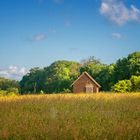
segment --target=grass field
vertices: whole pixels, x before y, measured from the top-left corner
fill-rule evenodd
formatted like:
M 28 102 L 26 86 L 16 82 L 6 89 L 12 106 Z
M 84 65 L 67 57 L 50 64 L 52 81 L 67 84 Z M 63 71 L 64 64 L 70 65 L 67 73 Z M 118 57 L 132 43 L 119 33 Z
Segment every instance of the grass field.
M 106 140 L 140 140 L 140 93 L 128 94 L 106 94 L 101 93 L 97 94 L 83 94 L 75 95 L 71 94 L 45 95 L 32 95 L 4 97 L 0 97 L 0 140 L 6 139 L 9 140 L 21 140 L 19 139 L 28 140 L 36 140 L 34 139 L 43 140 L 93 140 L 97 139 Z

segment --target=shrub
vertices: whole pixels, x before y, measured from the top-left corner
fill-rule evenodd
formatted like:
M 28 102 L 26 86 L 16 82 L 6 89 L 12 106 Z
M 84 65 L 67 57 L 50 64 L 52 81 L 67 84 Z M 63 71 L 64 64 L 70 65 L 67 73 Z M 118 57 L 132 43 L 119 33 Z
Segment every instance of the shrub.
M 7 91 L 8 93 L 12 92 L 15 93 L 19 93 L 19 92 L 18 88 L 8 88 Z
M 1 90 L 0 91 L 0 96 L 2 96 L 7 95 L 7 91 Z
M 122 92 L 122 93 L 126 92 L 130 92 L 132 88 L 132 84 L 130 80 L 121 80 L 113 86 L 112 90 L 115 92 Z
M 70 93 L 73 92 L 69 89 L 64 89 L 63 93 Z
M 0 96 L 15 96 L 20 94 L 17 92 L 4 90 L 0 90 Z

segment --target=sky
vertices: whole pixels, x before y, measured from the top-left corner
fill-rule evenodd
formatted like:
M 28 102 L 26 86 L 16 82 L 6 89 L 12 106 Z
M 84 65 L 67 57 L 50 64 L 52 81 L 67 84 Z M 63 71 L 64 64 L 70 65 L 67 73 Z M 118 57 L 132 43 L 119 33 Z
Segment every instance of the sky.
M 0 0 L 0 76 L 20 80 L 22 76 L 26 74 L 30 68 L 37 67 L 45 67 L 49 65 L 53 62 L 59 60 L 69 60 L 78 61 L 78 62 L 91 56 L 100 59 L 104 64 L 109 64 L 114 62 L 120 58 L 125 57 L 129 54 L 136 51 L 140 51 L 140 0 Z

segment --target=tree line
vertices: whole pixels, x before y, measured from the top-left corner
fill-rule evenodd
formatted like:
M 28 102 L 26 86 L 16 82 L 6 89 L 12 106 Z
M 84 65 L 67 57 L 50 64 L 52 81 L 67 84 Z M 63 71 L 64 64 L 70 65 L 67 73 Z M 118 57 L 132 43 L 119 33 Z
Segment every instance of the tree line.
M 20 89 L 20 86 L 18 81 L 8 79 L 0 77 L 0 95 L 7 95 L 11 94 L 9 95 L 14 94 L 18 94 Z
M 38 67 L 34 68 L 31 69 L 22 79 L 16 86 L 10 86 L 13 88 L 17 88 L 18 84 L 18 89 L 21 94 L 40 93 L 61 93 L 72 92 L 72 88 L 71 85 L 78 77 L 82 72 L 87 71 L 102 87 L 101 86 L 101 91 L 106 91 L 125 92 L 136 91 L 140 91 L 140 52 L 135 52 L 131 54 L 130 54 L 126 57 L 119 59 L 114 63 L 108 65 L 104 64 L 99 60 L 94 57 L 90 57 L 87 59 L 82 60 L 79 64 L 79 62 L 71 61 L 57 61 L 51 64 L 50 66 L 42 68 L 42 69 Z M 4 89 L 0 85 L 0 89 Z

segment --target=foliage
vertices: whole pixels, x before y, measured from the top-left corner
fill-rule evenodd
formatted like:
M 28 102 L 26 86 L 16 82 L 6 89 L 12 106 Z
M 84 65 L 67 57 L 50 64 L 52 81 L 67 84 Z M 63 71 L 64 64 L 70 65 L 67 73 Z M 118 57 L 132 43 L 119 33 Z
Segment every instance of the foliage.
M 113 91 L 118 92 L 131 92 L 129 91 L 134 92 L 139 92 L 140 90 L 140 76 L 133 76 L 129 79 L 131 80 L 121 80 L 113 86 Z
M 43 69 L 35 68 L 30 70 L 30 72 L 26 75 L 23 78 L 20 82 L 21 92 L 22 93 L 40 93 L 41 90 L 46 93 L 52 93 L 67 92 L 71 92 L 71 85 L 74 80 L 79 76 L 79 74 L 85 71 L 90 72 L 88 73 L 96 79 L 97 77 L 98 79 L 96 80 L 101 81 L 98 77 L 99 75 L 99 73 L 106 65 L 103 64 L 98 60 L 93 57 L 91 57 L 86 60 L 83 60 L 80 64 L 76 62 L 70 61 L 57 61 L 53 63 L 49 66 Z
M 101 91 L 111 91 L 112 87 L 117 85 L 118 87 L 118 82 L 121 80 L 130 80 L 132 84 L 131 92 L 132 91 L 139 91 L 139 80 L 135 77 L 134 76 L 131 80 L 132 75 L 139 76 L 140 76 L 140 52 L 135 52 L 131 54 L 130 54 L 126 57 L 118 60 L 114 63 L 109 65 L 102 64 L 100 60 L 95 58 L 93 56 L 83 60 L 79 63 L 78 63 L 74 61 L 57 61 L 53 63 L 47 67 L 43 68 L 42 69 L 37 67 L 30 70 L 28 74 L 26 74 L 19 83 L 16 81 L 2 78 L 0 78 L 0 88 L 1 90 L 5 90 L 9 92 L 12 91 L 16 93 L 18 92 L 17 89 L 20 90 L 21 95 L 22 94 L 28 94 L 39 93 L 37 94 L 46 93 L 60 93 L 71 92 L 72 87 L 71 86 L 72 82 L 83 72 L 87 71 L 101 86 Z M 119 87 L 119 89 L 124 88 L 122 92 L 129 91 L 129 87 L 128 89 L 127 86 L 128 83 L 123 81 L 124 82 L 120 83 L 126 85 L 123 87 Z M 20 82 L 20 87 L 19 89 L 19 84 Z
M 14 92 L 19 93 L 19 82 L 17 81 L 4 78 L 1 78 L 0 76 L 0 90 L 4 90 L 10 92 Z
M 110 91 L 110 89 L 114 84 L 113 80 L 113 76 L 114 68 L 115 64 L 110 64 L 112 65 L 104 66 L 104 68 L 98 73 L 97 77 L 95 77 L 96 80 L 99 84 L 100 82 L 101 88 L 101 90 L 106 91 Z
M 108 65 L 105 65 L 103 64 L 98 60 L 93 57 L 91 57 L 88 59 L 83 61 L 82 66 L 80 69 L 80 72 L 87 71 L 96 81 L 100 83 L 102 92 L 103 91 L 110 91 L 112 86 L 119 82 L 121 80 L 129 80 L 133 74 L 134 75 L 139 76 L 140 74 L 140 52 L 135 52 L 133 53 L 128 55 L 128 57 L 117 60 L 116 63 Z M 132 89 L 131 91 L 138 91 L 133 88 Z M 128 90 L 129 92 L 129 89 Z M 124 91 L 125 93 L 125 90 Z
M 128 63 L 128 59 L 126 58 L 121 59 L 117 60 L 117 61 L 114 67 L 113 79 L 114 83 L 118 82 L 119 80 L 128 79 L 130 78 L 129 68 Z
M 7 91 L 8 92 L 10 93 L 11 92 L 18 94 L 19 92 L 18 88 L 8 88 Z
M 45 77 L 47 77 L 46 80 L 46 87 L 45 91 L 49 93 L 55 93 L 64 92 L 65 89 L 69 89 L 70 91 L 71 87 L 70 87 L 74 79 L 75 80 L 78 76 L 79 74 L 78 69 L 79 71 L 79 64 L 77 62 L 69 61 L 57 61 L 55 62 L 48 67 L 46 69 L 45 73 Z
M 138 92 L 139 90 L 140 92 L 140 76 L 132 76 L 130 80 L 131 80 L 132 86 L 132 91 Z
M 140 74 L 140 52 L 135 52 L 131 54 L 129 54 L 127 58 L 120 59 L 116 62 L 113 75 L 114 81 L 113 79 L 114 83 L 114 84 L 118 82 L 120 80 L 127 79 L 131 79 L 129 78 L 133 75 L 139 76 Z
M 0 96 L 2 96 L 7 95 L 7 91 L 3 90 L 0 90 Z
M 82 60 L 80 64 L 76 62 L 70 61 L 57 61 L 53 63 L 49 66 L 43 69 L 35 68 L 31 69 L 29 73 L 23 77 L 24 78 L 20 81 L 21 93 L 39 93 L 42 91 L 45 93 L 49 93 L 70 92 L 71 90 L 71 85 L 74 80 L 83 72 L 86 71 L 102 86 L 101 90 L 104 91 L 110 91 L 112 86 L 114 85 L 121 80 L 128 80 L 131 78 L 132 74 L 135 75 L 140 75 L 140 52 L 135 52 L 133 53 L 128 55 L 128 57 L 117 60 L 117 62 L 113 64 L 107 65 L 104 64 L 94 57 L 90 57 L 86 59 Z M 123 92 L 128 91 L 129 91 L 129 88 L 126 88 L 128 83 L 123 81 L 121 84 L 123 84 L 124 82 L 125 88 Z
M 15 89 L 12 91 L 4 90 L 0 90 L 0 97 L 3 96 L 15 96 L 20 94 L 18 93 L 16 88 L 16 91 Z M 15 90 L 16 92 L 14 92 Z
M 81 74 L 86 71 L 87 72 L 93 77 L 96 78 L 99 73 L 106 65 L 101 63 L 100 60 L 93 58 L 95 57 L 91 57 L 85 60 L 82 60 L 81 64 L 80 71 Z
M 140 138 L 140 93 L 122 94 L 107 94 L 101 94 L 84 94 L 72 95 L 68 94 L 46 95 L 28 95 L 9 97 L 0 97 L 0 140 L 21 140 L 19 139 L 27 140 L 46 140 L 44 139 L 53 140 L 75 140 L 73 139 L 82 140 L 98 139 L 100 140 L 104 139 L 111 140 L 127 140 L 134 139 L 139 140 Z
M 140 76 L 140 52 L 135 52 L 133 53 L 128 55 L 128 61 L 129 71 L 130 75 L 133 75 Z
M 79 69 L 79 65 L 77 62 L 69 61 L 56 61 L 49 66 L 43 69 L 35 68 L 30 70 L 30 72 L 26 75 L 23 78 L 20 82 L 21 92 L 22 93 L 40 93 L 40 91 L 42 91 L 46 93 L 54 93 L 64 92 L 66 88 L 69 92 L 71 88 L 70 84 L 71 86 L 72 81 L 76 79 L 77 78 L 79 74 L 78 69 Z
M 123 92 L 121 93 L 130 92 L 132 88 L 131 89 L 132 85 L 130 80 L 121 80 L 113 86 L 113 91 L 118 92 Z
M 21 93 L 40 93 L 40 91 L 42 91 L 44 87 L 43 88 L 44 84 L 44 83 L 42 79 L 44 78 L 43 75 L 43 70 L 38 68 L 38 67 L 31 69 L 29 73 L 27 75 L 23 76 L 22 80 L 20 81 Z

